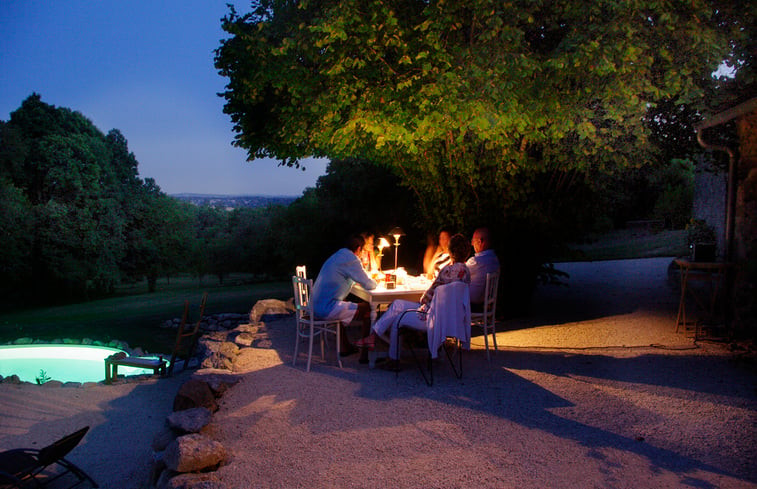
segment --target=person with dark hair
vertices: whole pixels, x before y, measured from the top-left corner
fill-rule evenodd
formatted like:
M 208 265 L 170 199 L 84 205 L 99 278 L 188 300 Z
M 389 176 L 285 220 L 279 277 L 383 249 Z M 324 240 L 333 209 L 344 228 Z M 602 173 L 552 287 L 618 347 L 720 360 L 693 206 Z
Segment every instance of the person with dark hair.
M 479 311 L 483 310 L 483 304 L 485 297 L 486 277 L 487 273 L 492 273 L 500 270 L 500 264 L 492 247 L 492 239 L 488 228 L 483 227 L 475 229 L 471 241 L 475 254 L 466 261 L 471 274 L 470 293 L 471 311 Z
M 393 350 L 397 331 L 396 321 L 403 311 L 417 309 L 422 313 L 427 311 L 437 287 L 456 281 L 460 281 L 470 284 L 471 276 L 465 261 L 470 252 L 470 247 L 466 238 L 459 233 L 450 238 L 449 251 L 451 262 L 442 269 L 432 284 L 424 293 L 419 303 L 400 299 L 394 300 L 387 310 L 374 325 L 372 334 L 355 343 L 356 346 L 371 349 L 375 347 L 376 338 L 380 338 L 390 343 L 390 358 L 397 360 L 399 352 Z M 414 321 L 420 324 L 425 323 L 425 314 L 409 314 L 405 316 L 409 321 Z
M 452 234 L 448 229 L 444 228 L 439 232 L 438 243 L 434 248 L 434 243 L 429 243 L 424 258 L 424 271 L 428 279 L 434 279 L 443 267 L 450 263 L 449 246 Z
M 367 303 L 359 303 L 349 302 L 344 300 L 349 293 L 354 283 L 359 283 L 364 289 L 371 290 L 377 287 L 377 283 L 370 278 L 362 266 L 359 257 L 364 245 L 364 238 L 358 235 L 353 235 L 348 238 L 344 248 L 340 249 L 327 259 L 320 270 L 313 287 L 312 298 L 315 316 L 319 319 L 330 320 L 338 320 L 342 323 L 340 335 L 341 339 L 340 352 L 343 356 L 358 352 L 347 339 L 344 329 L 353 319 L 360 319 L 364 321 L 363 331 L 368 331 L 370 322 L 369 317 L 370 309 Z
M 369 272 L 379 270 L 379 266 L 374 249 L 374 234 L 370 232 L 364 232 L 360 235 L 364 238 L 364 245 L 360 255 L 361 264 L 365 270 Z

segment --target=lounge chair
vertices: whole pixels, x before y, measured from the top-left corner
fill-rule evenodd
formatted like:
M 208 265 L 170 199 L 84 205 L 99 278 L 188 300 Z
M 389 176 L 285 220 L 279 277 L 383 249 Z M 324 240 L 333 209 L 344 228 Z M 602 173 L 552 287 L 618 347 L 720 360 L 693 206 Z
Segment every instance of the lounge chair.
M 94 489 L 98 487 L 94 480 L 81 469 L 64 457 L 78 445 L 88 430 L 87 426 L 41 449 L 16 449 L 0 452 L 0 488 L 11 488 L 44 487 L 56 480 L 60 480 L 69 473 L 78 479 L 72 485 L 64 486 L 70 489 L 87 481 Z M 64 487 L 56 484 L 55 487 Z

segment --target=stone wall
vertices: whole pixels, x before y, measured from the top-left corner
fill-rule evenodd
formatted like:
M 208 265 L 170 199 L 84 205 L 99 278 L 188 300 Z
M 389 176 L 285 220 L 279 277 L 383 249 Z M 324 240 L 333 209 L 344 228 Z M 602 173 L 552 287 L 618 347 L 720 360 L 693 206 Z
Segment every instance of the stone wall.
M 727 194 L 727 171 L 718 168 L 713 164 L 710 155 L 702 155 L 696 164 L 693 205 L 692 218 L 704 221 L 714 229 L 716 236 L 717 254 L 721 259 L 725 254 L 725 229 Z

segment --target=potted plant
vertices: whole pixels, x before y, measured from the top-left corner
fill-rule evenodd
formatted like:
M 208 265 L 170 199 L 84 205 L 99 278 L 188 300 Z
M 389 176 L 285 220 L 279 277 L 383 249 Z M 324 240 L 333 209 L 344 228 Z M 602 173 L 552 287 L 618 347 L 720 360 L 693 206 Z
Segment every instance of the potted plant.
M 700 219 L 691 219 L 687 227 L 687 236 L 689 248 L 691 252 L 691 260 L 697 262 L 714 262 L 716 255 L 716 237 L 714 228 L 705 221 Z

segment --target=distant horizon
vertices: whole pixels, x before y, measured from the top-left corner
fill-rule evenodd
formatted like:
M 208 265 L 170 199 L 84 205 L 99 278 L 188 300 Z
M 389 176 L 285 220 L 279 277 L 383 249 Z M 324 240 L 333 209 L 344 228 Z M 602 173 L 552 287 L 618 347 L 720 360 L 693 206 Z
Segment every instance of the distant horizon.
M 251 194 L 247 193 L 243 194 L 230 194 L 210 193 L 190 192 L 166 193 L 170 196 L 203 197 L 256 197 L 279 198 L 298 198 L 302 196 L 302 194 L 298 195 L 272 194 L 265 194 L 257 193 Z

